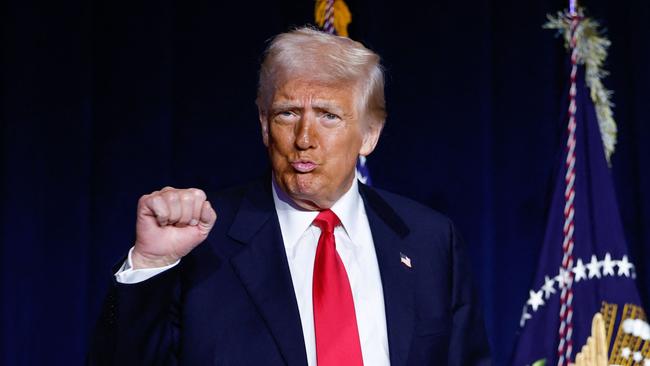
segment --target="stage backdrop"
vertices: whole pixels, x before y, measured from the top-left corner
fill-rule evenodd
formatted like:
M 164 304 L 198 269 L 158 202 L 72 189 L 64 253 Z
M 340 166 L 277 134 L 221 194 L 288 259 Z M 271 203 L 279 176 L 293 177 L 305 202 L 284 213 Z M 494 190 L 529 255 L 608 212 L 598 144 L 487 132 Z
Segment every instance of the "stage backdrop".
M 258 64 L 266 39 L 293 26 L 312 22 L 313 1 L 103 1 L 73 0 L 62 2 L 9 0 L 2 3 L 2 123 L 0 131 L 0 278 L 0 363 L 4 365 L 70 365 L 83 363 L 90 334 L 111 275 L 110 268 L 132 245 L 136 202 L 140 195 L 167 185 L 215 190 L 259 177 L 268 167 L 261 141 L 254 102 Z M 379 147 L 368 161 L 375 186 L 414 198 L 450 216 L 460 227 L 471 253 L 475 278 L 481 293 L 491 345 L 497 366 L 504 364 L 511 351 L 522 305 L 526 301 L 543 236 L 551 189 L 565 127 L 560 121 L 567 77 L 567 59 L 560 39 L 541 27 L 546 14 L 566 6 L 564 1 L 475 0 L 403 1 L 348 0 L 353 16 L 349 34 L 380 53 L 387 71 L 386 93 L 389 116 Z M 613 43 L 607 67 L 612 72 L 604 84 L 614 90 L 615 115 L 620 131 L 612 169 L 631 255 L 637 264 L 639 285 L 646 304 L 650 297 L 650 101 L 650 4 L 645 0 L 625 1 L 585 0 L 591 15 L 602 22 Z

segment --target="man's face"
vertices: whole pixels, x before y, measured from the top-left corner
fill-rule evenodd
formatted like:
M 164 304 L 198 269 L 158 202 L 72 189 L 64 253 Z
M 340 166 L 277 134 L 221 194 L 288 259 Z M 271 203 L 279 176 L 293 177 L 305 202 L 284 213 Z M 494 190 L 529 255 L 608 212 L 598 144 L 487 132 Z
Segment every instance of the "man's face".
M 379 134 L 379 129 L 367 127 L 357 107 L 356 84 L 329 84 L 303 79 L 292 79 L 282 84 L 276 89 L 267 115 L 260 114 L 264 144 L 267 146 L 276 183 L 300 207 L 311 210 L 330 208 L 350 187 L 355 176 L 355 167 L 358 156 L 370 154 L 375 147 Z

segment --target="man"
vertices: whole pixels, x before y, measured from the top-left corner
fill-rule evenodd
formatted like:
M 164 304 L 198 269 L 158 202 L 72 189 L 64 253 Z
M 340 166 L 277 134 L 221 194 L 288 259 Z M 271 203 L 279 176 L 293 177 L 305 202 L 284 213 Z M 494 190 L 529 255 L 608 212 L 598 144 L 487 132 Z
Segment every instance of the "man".
M 95 336 L 89 359 L 91 364 L 144 365 L 445 365 L 476 365 L 490 362 L 483 326 L 459 241 L 450 221 L 430 209 L 401 197 L 367 187 L 355 181 L 355 160 L 374 151 L 385 119 L 384 82 L 378 55 L 351 40 L 304 28 L 277 36 L 268 48 L 261 68 L 257 102 L 262 135 L 272 165 L 272 175 L 259 182 L 207 198 L 201 190 L 166 188 L 142 197 L 138 204 L 135 245 L 115 277 Z

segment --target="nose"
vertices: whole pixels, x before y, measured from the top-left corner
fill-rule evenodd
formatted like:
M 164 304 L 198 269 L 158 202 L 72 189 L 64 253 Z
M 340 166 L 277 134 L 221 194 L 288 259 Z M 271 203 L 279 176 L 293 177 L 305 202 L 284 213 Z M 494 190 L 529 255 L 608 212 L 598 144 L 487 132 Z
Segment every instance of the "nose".
M 316 148 L 317 146 L 316 119 L 313 113 L 309 112 L 303 114 L 299 122 L 296 127 L 296 136 L 295 143 L 296 147 L 300 150 L 306 150 Z

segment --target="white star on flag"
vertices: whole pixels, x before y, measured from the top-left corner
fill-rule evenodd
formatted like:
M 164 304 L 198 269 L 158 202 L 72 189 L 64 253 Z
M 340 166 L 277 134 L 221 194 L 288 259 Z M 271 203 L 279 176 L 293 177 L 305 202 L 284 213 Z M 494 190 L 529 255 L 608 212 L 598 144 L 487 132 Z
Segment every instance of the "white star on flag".
M 542 288 L 542 289 L 544 293 L 544 298 L 547 299 L 549 298 L 551 294 L 555 293 L 554 285 L 555 281 L 547 276 L 545 276 L 545 282 Z
M 532 318 L 532 317 L 527 311 L 527 305 L 524 305 L 521 318 L 520 319 L 520 326 L 522 327 L 524 326 L 526 321 Z
M 562 289 L 569 283 L 570 279 L 569 271 L 565 270 L 564 268 L 560 267 L 559 272 L 557 276 L 555 276 L 555 280 L 558 282 L 558 286 L 561 290 Z
M 585 266 L 588 268 L 589 274 L 589 279 L 590 279 L 594 277 L 601 278 L 600 269 L 601 264 L 600 263 L 597 259 L 595 255 L 592 255 L 590 263 Z
M 574 275 L 575 273 L 575 282 L 579 282 L 582 279 L 587 279 L 586 269 L 580 257 L 577 261 L 576 265 L 573 269 Z
M 534 291 L 530 290 L 529 293 L 530 296 L 528 302 L 527 300 L 527 304 L 531 306 L 533 310 L 533 311 L 537 311 L 538 308 L 545 303 L 543 299 L 542 298 L 542 291 Z
M 605 259 L 604 259 L 602 264 L 603 268 L 603 276 L 607 276 L 609 275 L 613 276 L 615 274 L 614 269 L 615 262 L 611 260 L 611 258 L 610 253 L 606 253 Z
M 618 273 L 619 276 L 624 275 L 627 277 L 630 277 L 630 271 L 634 266 L 633 264 L 629 262 L 627 257 L 625 254 L 621 260 L 617 262 L 618 268 L 619 266 Z

